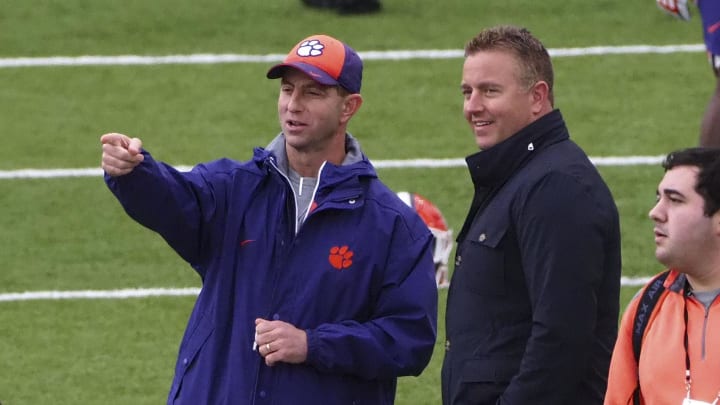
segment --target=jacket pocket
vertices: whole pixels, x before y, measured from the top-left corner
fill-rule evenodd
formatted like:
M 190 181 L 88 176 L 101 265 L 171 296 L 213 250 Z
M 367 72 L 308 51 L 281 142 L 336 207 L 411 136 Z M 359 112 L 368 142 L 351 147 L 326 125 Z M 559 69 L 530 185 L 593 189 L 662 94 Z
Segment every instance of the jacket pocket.
M 193 363 L 199 352 L 214 330 L 214 326 L 208 316 L 204 316 L 200 321 L 198 325 L 188 338 L 187 343 L 180 352 L 179 358 L 179 362 L 182 363 L 185 369 L 189 368 Z
M 502 242 L 508 230 L 508 222 L 494 222 L 473 226 L 467 237 L 463 242 L 456 257 L 456 263 L 453 278 L 458 280 L 458 285 L 476 294 L 494 296 L 501 296 L 506 294 L 505 281 L 505 254 Z
M 509 383 L 513 376 L 518 372 L 520 360 L 515 358 L 473 358 L 465 361 L 462 369 L 460 378 L 462 382 L 486 382 Z
M 460 371 L 456 388 L 451 397 L 453 403 L 486 405 L 495 404 L 506 389 L 510 381 L 517 371 L 518 363 L 518 359 L 484 358 L 474 358 L 466 361 Z
M 198 322 L 196 327 L 189 333 L 183 341 L 180 348 L 176 366 L 174 379 L 169 396 L 169 403 L 177 399 L 182 389 L 183 380 L 195 361 L 199 353 L 214 331 L 215 327 L 210 317 L 204 314 Z

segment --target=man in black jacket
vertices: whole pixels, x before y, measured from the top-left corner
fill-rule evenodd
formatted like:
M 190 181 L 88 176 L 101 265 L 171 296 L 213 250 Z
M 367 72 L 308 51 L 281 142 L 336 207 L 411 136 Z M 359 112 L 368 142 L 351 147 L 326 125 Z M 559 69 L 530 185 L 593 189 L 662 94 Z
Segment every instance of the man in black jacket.
M 609 189 L 583 150 L 571 141 L 560 111 L 554 108 L 552 63 L 545 47 L 525 29 L 501 25 L 482 31 L 466 45 L 461 87 L 464 98 L 464 113 L 481 151 L 466 158 L 476 192 L 459 236 L 454 269 L 447 302 L 445 355 L 442 373 L 442 393 L 444 405 L 521 404 L 602 404 L 611 354 L 617 333 L 621 263 L 619 219 L 617 209 Z

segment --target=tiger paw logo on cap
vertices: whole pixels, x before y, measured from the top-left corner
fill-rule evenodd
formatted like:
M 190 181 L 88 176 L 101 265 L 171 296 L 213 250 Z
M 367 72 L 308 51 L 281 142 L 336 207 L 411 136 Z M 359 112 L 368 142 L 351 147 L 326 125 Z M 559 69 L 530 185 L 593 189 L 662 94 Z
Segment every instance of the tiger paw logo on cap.
M 305 41 L 300 44 L 297 50 L 297 54 L 302 57 L 308 57 L 319 56 L 323 54 L 323 50 L 325 47 L 319 40 L 315 39 L 311 40 Z
M 339 85 L 351 93 L 359 93 L 361 88 L 363 64 L 356 51 L 346 44 L 330 36 L 318 34 L 303 39 L 290 51 L 281 63 L 270 68 L 266 75 L 270 79 L 282 78 L 288 68 L 297 69 L 307 74 L 320 84 L 331 86 Z

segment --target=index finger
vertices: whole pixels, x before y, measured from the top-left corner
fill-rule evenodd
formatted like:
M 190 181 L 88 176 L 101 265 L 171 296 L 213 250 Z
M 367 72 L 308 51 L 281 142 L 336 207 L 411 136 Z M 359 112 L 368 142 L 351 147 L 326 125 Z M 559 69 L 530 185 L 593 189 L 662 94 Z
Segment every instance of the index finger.
M 117 133 L 108 133 L 101 136 L 100 140 L 102 144 L 109 144 L 117 146 L 121 146 L 127 148 L 130 143 L 130 138 L 125 135 Z

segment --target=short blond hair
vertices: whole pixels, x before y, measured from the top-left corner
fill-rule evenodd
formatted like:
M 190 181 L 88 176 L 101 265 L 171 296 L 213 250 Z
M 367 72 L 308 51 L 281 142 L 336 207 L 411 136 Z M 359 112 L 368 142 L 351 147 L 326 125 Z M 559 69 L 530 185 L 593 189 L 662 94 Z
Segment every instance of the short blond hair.
M 554 104 L 553 86 L 554 82 L 554 75 L 552 63 L 548 52 L 542 43 L 525 28 L 509 25 L 502 25 L 485 29 L 466 43 L 464 51 L 465 57 L 471 56 L 479 52 L 497 50 L 510 52 L 518 62 L 521 74 L 520 81 L 528 89 L 540 80 L 547 83 L 549 88 L 548 97 L 550 103 Z

